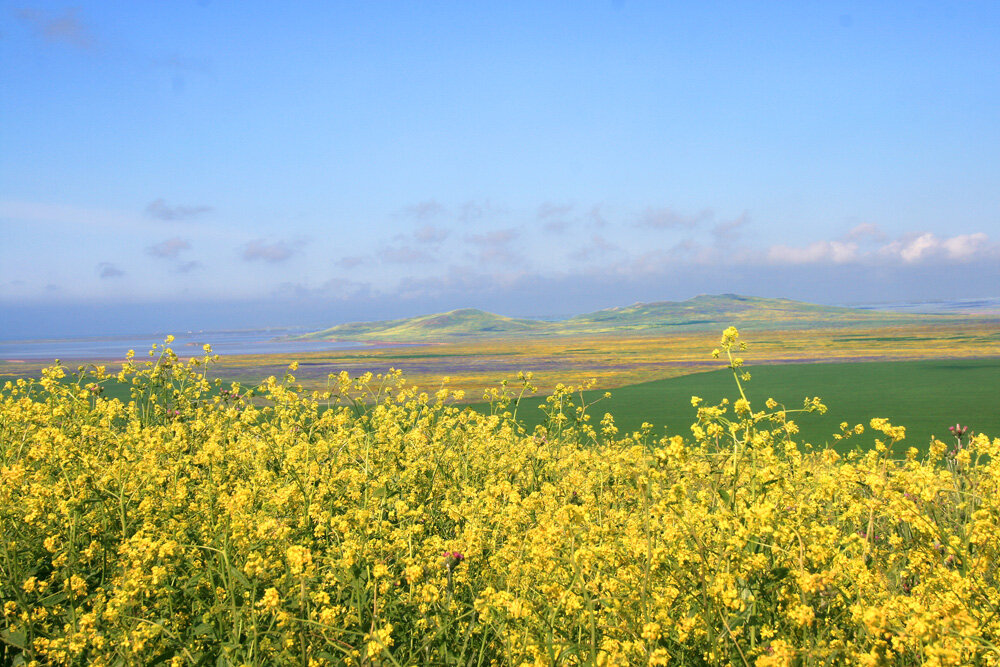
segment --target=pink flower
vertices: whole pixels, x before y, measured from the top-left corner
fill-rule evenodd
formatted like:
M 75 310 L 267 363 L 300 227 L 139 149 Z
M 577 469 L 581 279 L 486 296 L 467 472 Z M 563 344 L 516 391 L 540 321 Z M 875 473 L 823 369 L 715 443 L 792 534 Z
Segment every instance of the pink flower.
M 465 556 L 461 553 L 457 551 L 444 551 L 443 555 L 445 559 L 445 565 L 448 569 L 450 571 L 464 560 Z

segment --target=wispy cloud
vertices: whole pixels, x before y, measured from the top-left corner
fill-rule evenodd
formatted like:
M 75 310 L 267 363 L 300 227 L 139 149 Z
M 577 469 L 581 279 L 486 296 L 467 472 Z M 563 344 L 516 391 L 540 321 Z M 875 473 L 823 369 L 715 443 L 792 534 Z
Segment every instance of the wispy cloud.
M 843 238 L 843 240 L 850 241 L 857 241 L 870 240 L 878 242 L 885 240 L 886 236 L 878 226 L 872 223 L 861 223 L 852 228 Z
M 97 272 L 100 279 L 108 279 L 121 277 L 125 275 L 125 272 L 112 263 L 108 262 L 102 262 L 97 265 Z
M 510 244 L 519 236 L 519 232 L 511 227 L 468 236 L 466 240 L 478 248 L 474 258 L 479 262 L 486 263 L 496 263 L 508 265 L 522 264 L 524 260 L 521 255 L 510 248 Z
M 588 212 L 586 218 L 593 227 L 602 228 L 609 224 L 604 212 L 604 206 L 601 204 L 594 204 Z
M 401 264 L 406 264 L 432 262 L 434 259 L 430 254 L 422 250 L 406 246 L 389 246 L 381 249 L 378 253 L 378 258 L 386 262 Z
M 471 223 L 490 218 L 494 218 L 508 214 L 508 209 L 504 206 L 495 204 L 488 200 L 480 201 L 470 200 L 463 203 L 458 210 L 457 218 L 460 223 Z
M 543 229 L 547 232 L 557 234 L 561 234 L 567 232 L 569 229 L 570 225 L 569 221 L 563 220 L 552 220 L 546 221 L 543 225 Z
M 189 242 L 179 237 L 174 237 L 148 247 L 147 246 L 146 253 L 154 257 L 163 258 L 176 258 L 182 251 L 190 249 L 191 246 Z
M 147 215 L 160 220 L 171 221 L 187 220 L 198 216 L 213 210 L 211 206 L 203 205 L 169 205 L 163 198 L 158 198 L 147 205 L 145 210 Z
M 350 269 L 358 267 L 368 261 L 364 256 L 345 256 L 335 261 L 334 264 L 341 268 Z
M 554 218 L 562 218 L 572 212 L 574 208 L 572 204 L 558 204 L 551 202 L 543 202 L 539 207 L 537 211 L 537 218 L 541 220 L 546 220 Z
M 268 242 L 262 239 L 257 239 L 251 241 L 244 245 L 241 254 L 242 259 L 246 261 L 262 261 L 270 263 L 278 263 L 286 261 L 298 251 L 297 244 L 291 244 L 284 241 Z
M 480 298 L 485 294 L 494 293 L 505 290 L 518 283 L 522 277 L 521 272 L 506 270 L 499 273 L 491 273 L 467 266 L 450 265 L 445 272 L 432 276 L 409 276 L 399 282 L 392 292 L 402 298 L 414 300 L 462 295 L 463 299 Z
M 776 245 L 769 248 L 767 252 L 767 259 L 770 263 L 779 264 L 803 264 L 826 263 L 840 264 L 857 260 L 859 257 L 857 244 L 852 242 L 830 241 L 818 241 L 803 247 L 794 247 L 782 245 Z
M 551 233 L 562 233 L 568 230 L 570 222 L 566 217 L 575 210 L 573 204 L 558 204 L 551 202 L 543 202 L 538 208 L 536 214 L 536 219 L 541 222 L 544 230 Z
M 414 232 L 414 238 L 418 243 L 434 244 L 442 242 L 450 234 L 449 230 L 431 225 L 425 225 Z
M 446 211 L 446 207 L 434 199 L 422 201 L 405 207 L 400 212 L 405 216 L 414 218 L 418 220 L 426 220 L 442 214 Z
M 649 207 L 640 216 L 636 226 L 655 229 L 693 228 L 704 222 L 713 218 L 715 213 L 710 209 L 705 209 L 697 213 L 689 215 L 680 213 L 670 208 L 657 208 Z
M 469 241 L 477 245 L 485 247 L 507 244 L 518 237 L 518 233 L 515 229 L 509 228 L 491 231 L 481 234 L 475 234 L 467 237 Z
M 749 217 L 745 212 L 733 220 L 720 222 L 716 224 L 712 227 L 711 232 L 715 240 L 716 245 L 722 246 L 726 246 L 734 242 L 739 239 L 740 229 L 746 226 L 749 221 Z
M 278 285 L 272 296 L 284 299 L 311 299 L 320 298 L 325 300 L 329 299 L 342 300 L 362 298 L 366 298 L 373 294 L 371 283 L 361 282 L 338 278 L 334 278 L 317 285 L 311 285 L 300 283 L 285 282 Z
M 96 41 L 89 29 L 80 17 L 78 8 L 68 8 L 59 14 L 50 13 L 32 8 L 21 8 L 16 11 L 16 16 L 30 25 L 41 38 L 50 43 L 61 43 L 85 51 L 93 50 L 96 45 Z
M 173 272 L 180 274 L 186 274 L 199 269 L 203 267 L 203 266 L 200 262 L 191 260 L 193 261 L 183 262 L 174 267 Z
M 606 260 L 614 254 L 620 252 L 620 247 L 599 235 L 593 235 L 590 242 L 586 245 L 570 253 L 569 258 L 577 261 Z

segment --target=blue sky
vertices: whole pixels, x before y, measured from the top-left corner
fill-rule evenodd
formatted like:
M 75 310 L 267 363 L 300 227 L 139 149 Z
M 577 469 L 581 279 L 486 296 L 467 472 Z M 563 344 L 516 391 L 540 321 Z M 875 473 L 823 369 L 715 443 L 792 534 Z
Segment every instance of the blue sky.
M 10 335 L 288 324 L 317 325 L 473 306 L 513 315 L 566 315 L 614 305 L 731 292 L 839 303 L 999 296 L 1000 286 L 1000 4 L 993 2 L 745 2 L 265 3 L 179 0 L 172 2 L 6 3 L 0 13 L 0 310 Z

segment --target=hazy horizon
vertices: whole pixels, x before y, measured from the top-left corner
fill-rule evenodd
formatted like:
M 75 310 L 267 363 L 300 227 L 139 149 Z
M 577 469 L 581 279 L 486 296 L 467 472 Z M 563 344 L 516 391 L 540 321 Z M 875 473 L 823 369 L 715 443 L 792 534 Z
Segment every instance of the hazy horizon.
M 568 312 L 531 313 L 491 311 L 472 304 L 377 317 L 365 317 L 364 310 L 353 317 L 343 316 L 338 319 L 324 319 L 314 312 L 308 320 L 301 311 L 286 307 L 287 317 L 300 319 L 291 322 L 274 319 L 280 311 L 275 304 L 270 304 L 274 309 L 269 316 L 260 316 L 261 304 L 202 304 L 200 308 L 191 304 L 171 304 L 173 308 L 164 309 L 164 304 L 147 305 L 143 307 L 76 304 L 56 309 L 46 305 L 34 310 L 23 308 L 9 311 L 0 306 L 0 316 L 6 323 L 0 334 L 0 341 L 87 338 L 103 338 L 144 335 L 149 336 L 195 332 L 245 331 L 302 332 L 320 330 L 339 324 L 420 316 L 462 308 L 474 308 L 512 317 L 546 320 L 561 320 L 603 309 L 657 301 L 653 300 L 617 303 L 592 309 Z M 985 307 L 991 313 L 1000 311 L 1000 297 L 977 299 L 935 299 L 920 301 L 900 301 L 829 303 L 825 305 L 928 314 L 954 312 L 961 313 L 977 306 Z M 683 301 L 687 299 L 667 299 L 667 301 Z

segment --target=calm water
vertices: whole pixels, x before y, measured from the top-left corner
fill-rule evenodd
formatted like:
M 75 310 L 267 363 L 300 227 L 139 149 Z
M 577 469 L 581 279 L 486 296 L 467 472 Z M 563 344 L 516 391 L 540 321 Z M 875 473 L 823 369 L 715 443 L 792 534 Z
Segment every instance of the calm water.
M 214 353 L 226 356 L 244 354 L 281 354 L 364 348 L 366 343 L 346 342 L 290 341 L 273 339 L 293 332 L 260 330 L 256 331 L 229 331 L 176 334 L 171 347 L 182 359 L 203 354 L 202 345 L 206 343 L 211 345 Z M 23 341 L 0 341 L 0 360 L 102 359 L 111 360 L 122 360 L 130 349 L 135 350 L 137 357 L 145 356 L 153 343 L 163 344 L 164 335 L 149 334 L 141 335 Z

